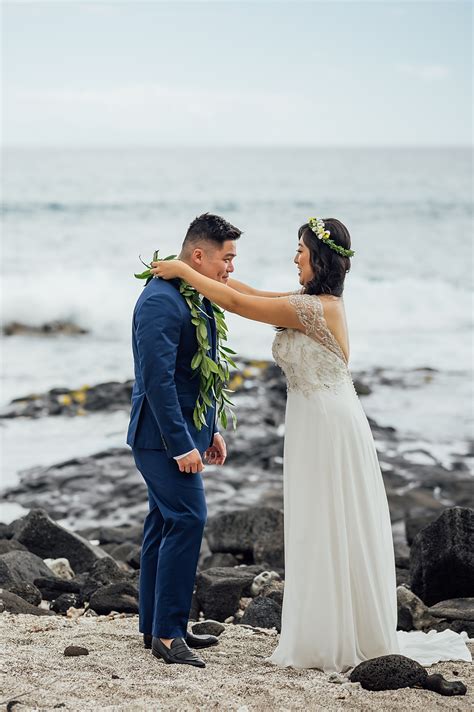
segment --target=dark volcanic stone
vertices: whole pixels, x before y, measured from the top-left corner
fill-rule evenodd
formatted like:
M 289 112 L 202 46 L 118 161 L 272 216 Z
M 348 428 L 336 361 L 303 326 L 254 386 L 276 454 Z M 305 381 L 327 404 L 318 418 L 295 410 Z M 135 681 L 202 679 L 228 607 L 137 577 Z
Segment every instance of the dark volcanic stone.
M 40 605 L 42 598 L 41 593 L 37 587 L 31 583 L 26 582 L 9 585 L 8 590 L 34 606 Z
M 49 615 L 55 615 L 50 611 L 48 611 L 30 604 L 22 598 L 11 592 L 4 589 L 0 589 L 0 613 L 7 611 L 16 614 L 27 614 L 40 616 Z
M 282 610 L 280 605 L 270 598 L 259 597 L 250 602 L 245 611 L 243 616 L 240 621 L 241 624 L 249 625 L 254 627 L 269 628 L 275 628 L 279 633 L 281 630 L 281 616 Z
M 474 621 L 474 597 L 469 598 L 461 598 L 442 601 L 430 607 L 429 612 L 434 616 L 440 618 L 445 618 L 449 620 L 460 619 Z
M 50 578 L 42 578 L 34 579 L 34 584 L 40 591 L 43 599 L 50 601 L 55 599 L 64 593 L 74 593 L 78 594 L 80 591 L 80 586 L 76 581 Z
M 125 525 L 120 527 L 107 527 L 103 526 L 95 527 L 90 527 L 76 531 L 76 533 L 89 540 L 98 540 L 100 545 L 107 544 L 117 544 L 131 543 L 140 545 L 142 541 L 143 529 L 143 525 Z
M 274 601 L 281 607 L 283 603 L 284 587 L 284 582 L 279 580 L 272 580 L 264 585 L 259 595 L 262 597 L 268 598 Z
M 80 595 L 76 593 L 63 593 L 50 604 L 50 609 L 56 613 L 65 615 L 70 607 L 81 608 L 82 602 Z
M 0 538 L 1 540 L 5 539 L 9 539 L 13 536 L 13 532 L 10 524 L 6 524 L 2 522 L 0 522 Z
M 89 600 L 90 596 L 97 590 L 104 586 L 114 583 L 125 581 L 129 581 L 131 577 L 128 572 L 124 572 L 112 558 L 99 560 L 95 563 L 81 588 L 81 593 L 84 600 Z
M 49 576 L 54 577 L 52 572 L 42 559 L 29 551 L 14 550 L 0 556 L 0 560 L 5 566 L 0 565 L 0 585 L 8 586 L 8 582 L 24 583 L 25 582 L 33 583 L 36 578 Z
M 88 655 L 90 651 L 86 648 L 82 646 L 71 645 L 71 646 L 66 647 L 64 651 L 64 656 L 69 656 L 73 657 L 75 656 Z
M 388 655 L 368 660 L 361 663 L 354 668 L 349 676 L 350 682 L 359 682 L 364 689 L 375 691 L 396 689 L 400 688 L 418 686 L 423 687 L 429 674 L 418 662 L 401 655 Z
M 249 567 L 227 568 L 213 568 L 200 572 L 196 578 L 196 595 L 201 609 L 206 617 L 218 621 L 224 621 L 229 617 L 234 615 L 238 608 L 241 596 L 250 596 L 250 588 L 255 576 L 262 572 L 262 566 L 250 566 Z
M 446 696 L 465 695 L 467 691 L 467 689 L 463 682 L 459 681 L 447 681 L 439 672 L 428 676 L 426 682 L 425 680 L 424 688 Z
M 97 590 L 91 595 L 89 603 L 90 608 L 100 614 L 107 614 L 113 611 L 121 613 L 138 613 L 138 587 L 129 581 L 120 581 L 122 582 L 112 583 Z
M 440 512 L 429 512 L 424 514 L 407 516 L 405 519 L 405 533 L 408 546 L 411 546 L 417 534 L 423 529 L 438 518 Z
M 64 557 L 68 559 L 73 570 L 77 573 L 88 570 L 99 560 L 109 556 L 98 547 L 94 547 L 86 540 L 76 534 L 68 531 L 49 517 L 46 511 L 39 509 L 31 510 L 23 520 L 22 526 L 16 531 L 14 538 L 22 543 L 32 552 L 43 558 L 59 558 Z
M 437 519 L 426 527 L 415 537 L 411 550 L 410 562 L 411 588 L 428 606 L 448 599 L 472 596 L 474 591 L 474 548 L 472 544 L 474 540 L 474 510 L 460 507 L 445 509 Z
M 206 536 L 211 552 L 224 552 L 251 555 L 256 564 L 264 563 L 268 566 L 280 568 L 284 568 L 284 545 L 283 512 L 269 507 L 253 507 L 245 510 L 239 510 L 218 514 L 209 519 L 206 528 Z
M 12 539 L 0 539 L 0 556 L 11 551 L 16 550 L 27 551 L 27 549 L 24 545 L 17 541 Z
M 236 557 L 232 554 L 228 553 L 215 553 L 205 557 L 200 567 L 200 570 L 205 570 L 210 568 L 221 567 L 232 567 L 237 566 L 239 562 Z
M 192 632 L 197 635 L 209 635 L 220 636 L 225 630 L 225 626 L 221 623 L 217 621 L 211 620 L 203 620 L 205 621 L 198 622 L 192 625 Z

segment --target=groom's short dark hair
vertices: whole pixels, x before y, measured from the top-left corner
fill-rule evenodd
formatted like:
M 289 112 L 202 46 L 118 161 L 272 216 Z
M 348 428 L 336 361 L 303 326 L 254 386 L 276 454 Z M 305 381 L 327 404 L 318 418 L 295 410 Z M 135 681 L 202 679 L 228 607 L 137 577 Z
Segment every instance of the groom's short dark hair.
M 183 248 L 192 246 L 203 240 L 216 243 L 221 246 L 225 241 L 238 239 L 243 232 L 220 216 L 208 213 L 204 213 L 193 220 L 189 226 L 183 242 Z

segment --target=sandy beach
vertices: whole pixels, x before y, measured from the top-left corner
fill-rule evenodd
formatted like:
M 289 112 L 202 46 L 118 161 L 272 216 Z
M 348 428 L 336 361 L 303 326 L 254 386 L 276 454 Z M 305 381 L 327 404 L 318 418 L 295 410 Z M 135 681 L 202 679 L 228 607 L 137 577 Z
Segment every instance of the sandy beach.
M 76 620 L 57 617 L 41 617 L 3 613 L 0 617 L 1 636 L 5 646 L 5 655 L 1 670 L 1 706 L 12 711 L 47 711 L 60 708 L 73 712 L 99 710 L 135 711 L 142 710 L 233 710 L 241 712 L 259 712 L 269 710 L 378 710 L 382 711 L 447 709 L 454 710 L 471 710 L 474 704 L 474 670 L 471 664 L 453 661 L 433 665 L 428 672 L 440 672 L 448 679 L 462 680 L 469 688 L 465 697 L 444 697 L 422 689 L 405 689 L 393 691 L 367 692 L 358 684 L 329 682 L 329 675 L 315 670 L 278 669 L 264 660 L 276 645 L 277 632 L 227 624 L 218 646 L 202 653 L 208 667 L 203 670 L 182 666 L 168 666 L 152 657 L 142 646 L 137 617 L 82 617 Z M 64 650 L 69 644 L 87 647 L 90 654 L 78 657 L 64 657 Z

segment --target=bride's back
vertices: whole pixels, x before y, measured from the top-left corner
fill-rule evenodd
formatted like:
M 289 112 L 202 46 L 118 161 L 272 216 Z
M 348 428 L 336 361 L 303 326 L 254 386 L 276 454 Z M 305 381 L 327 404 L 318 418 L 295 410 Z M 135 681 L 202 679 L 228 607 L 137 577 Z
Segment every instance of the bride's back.
M 345 311 L 343 298 L 324 294 L 319 296 L 323 308 L 324 318 L 329 329 L 338 343 L 345 356 L 347 363 L 349 360 L 350 349 L 349 344 L 349 336 Z

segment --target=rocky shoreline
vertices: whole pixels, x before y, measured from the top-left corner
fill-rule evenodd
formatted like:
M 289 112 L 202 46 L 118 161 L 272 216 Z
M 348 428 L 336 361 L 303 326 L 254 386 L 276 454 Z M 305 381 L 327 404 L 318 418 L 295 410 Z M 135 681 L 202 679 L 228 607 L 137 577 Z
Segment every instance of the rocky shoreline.
M 146 492 L 128 448 L 112 448 L 88 457 L 77 457 L 50 467 L 35 467 L 20 473 L 20 482 L 3 493 L 5 501 L 19 503 L 30 513 L 8 524 L 0 524 L 0 612 L 59 618 L 73 622 L 81 619 L 137 615 L 138 607 L 138 583 L 143 519 L 147 511 Z M 269 362 L 247 361 L 233 377 L 234 399 L 240 422 L 237 431 L 227 433 L 229 460 L 223 468 L 207 467 L 204 474 L 209 510 L 190 618 L 201 631 L 220 633 L 228 627 L 267 631 L 280 630 L 284 577 L 282 490 L 285 384 L 279 369 Z M 450 470 L 427 451 L 407 448 L 394 428 L 384 427 L 369 419 L 377 447 L 391 512 L 397 569 L 398 627 L 402 630 L 456 630 L 474 638 L 474 556 L 469 546 L 474 532 L 474 512 L 471 508 L 472 477 L 466 464 L 454 455 Z M 129 407 L 131 382 L 101 384 L 92 388 L 60 389 L 15 400 L 0 414 L 3 419 L 67 415 L 73 417 L 96 411 L 112 412 Z M 361 398 L 390 377 L 382 372 L 360 375 L 353 381 Z M 427 369 L 410 378 L 430 378 Z

